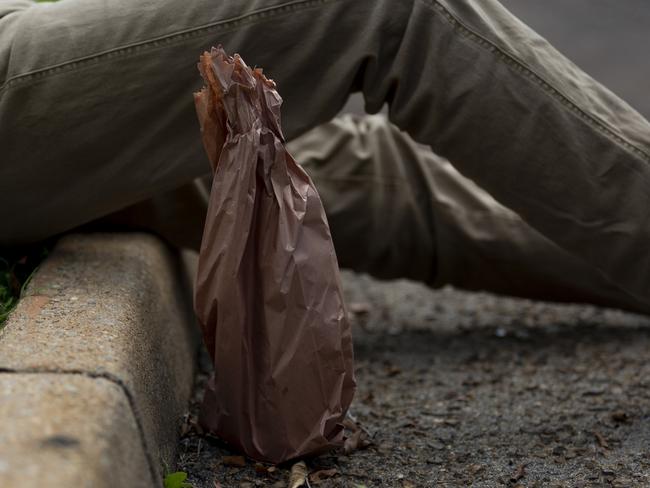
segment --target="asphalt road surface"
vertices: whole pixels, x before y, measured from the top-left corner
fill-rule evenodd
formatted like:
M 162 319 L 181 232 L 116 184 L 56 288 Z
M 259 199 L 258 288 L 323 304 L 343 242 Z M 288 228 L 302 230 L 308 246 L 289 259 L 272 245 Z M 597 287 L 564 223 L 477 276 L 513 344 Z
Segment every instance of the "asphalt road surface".
M 407 281 L 383 282 L 346 272 L 343 277 L 346 299 L 352 312 L 358 390 L 350 410 L 369 433 L 367 447 L 347 455 L 339 450 L 307 461 L 313 488 L 364 488 L 495 487 L 528 488 L 649 487 L 650 477 L 650 318 L 587 306 L 559 305 L 445 289 L 435 291 Z M 243 458 L 236 462 L 226 456 L 237 455 L 220 442 L 193 429 L 205 375 L 198 376 L 196 395 L 180 445 L 177 469 L 186 471 L 195 488 L 287 488 L 290 464 L 273 468 Z
M 650 119 L 650 2 L 646 0 L 502 0 L 503 5 L 548 40 L 558 49 L 584 70 L 624 99 L 646 117 Z

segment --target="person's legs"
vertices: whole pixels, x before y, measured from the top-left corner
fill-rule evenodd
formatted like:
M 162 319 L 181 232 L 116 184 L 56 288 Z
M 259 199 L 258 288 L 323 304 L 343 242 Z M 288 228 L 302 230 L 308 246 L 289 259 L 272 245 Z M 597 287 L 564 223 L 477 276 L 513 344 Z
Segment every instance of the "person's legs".
M 379 24 L 386 22 L 386 7 L 372 1 L 330 0 L 201 0 L 189 3 L 178 0 L 63 0 L 20 8 L 0 19 L 0 160 L 0 208 L 9 209 L 0 228 L 0 246 L 36 240 L 71 228 L 186 183 L 210 171 L 200 138 L 192 94 L 202 83 L 196 66 L 200 53 L 221 42 L 229 52 L 240 52 L 246 61 L 263 67 L 278 83 L 285 98 L 284 129 L 289 139 L 310 127 L 331 119 L 346 100 L 355 80 L 360 56 L 373 49 L 380 31 L 394 43 L 403 25 L 385 31 Z M 374 15 L 375 32 L 367 32 L 364 51 L 351 56 L 348 44 L 358 25 Z M 405 19 L 410 8 L 405 4 L 400 15 Z
M 310 175 L 323 201 L 340 265 L 358 271 L 366 272 L 383 279 L 407 278 L 431 284 L 437 272 L 437 260 L 436 245 L 438 229 L 431 177 L 433 168 L 430 161 L 419 157 L 420 147 L 389 124 L 384 116 L 360 116 L 345 115 L 311 130 L 288 143 L 288 150 Z
M 314 180 L 325 206 L 340 264 L 345 267 L 369 273 L 380 278 L 411 278 L 436 287 L 450 284 L 462 289 L 478 290 L 542 300 L 589 303 L 650 314 L 650 307 L 629 297 L 594 268 L 558 247 L 529 226 L 515 213 L 501 205 L 483 190 L 457 172 L 449 162 L 411 140 L 408 135 L 390 124 L 384 116 L 356 116 L 346 115 L 314 129 L 290 142 L 288 148 Z
M 634 111 L 580 71 L 492 0 L 327 0 L 194 2 L 190 5 L 176 0 L 115 1 L 64 0 L 55 4 L 35 6 L 3 18 L 0 32 L 11 32 L 10 51 L 0 62 L 7 69 L 0 72 L 0 207 L 12 209 L 0 230 L 0 244 L 32 240 L 64 230 L 204 174 L 207 165 L 200 146 L 190 93 L 200 85 L 193 66 L 199 52 L 221 41 L 228 51 L 239 51 L 248 62 L 267 68 L 285 98 L 284 123 L 288 139 L 334 116 L 352 90 L 363 90 L 370 112 L 389 102 L 391 120 L 417 140 L 432 147 L 552 241 L 606 273 L 618 285 L 641 300 L 648 301 L 650 218 L 650 125 Z
M 157 194 L 150 198 L 124 208 L 75 229 L 80 232 L 107 232 L 142 231 L 154 233 L 173 247 L 199 251 L 202 238 L 212 178 L 210 174 L 174 189 Z

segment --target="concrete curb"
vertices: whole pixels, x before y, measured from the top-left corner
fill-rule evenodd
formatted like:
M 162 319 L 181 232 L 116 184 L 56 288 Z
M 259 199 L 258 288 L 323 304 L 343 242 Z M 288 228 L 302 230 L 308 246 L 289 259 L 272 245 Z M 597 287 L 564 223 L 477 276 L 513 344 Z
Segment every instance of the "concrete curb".
M 61 240 L 37 273 L 23 298 L 0 334 L 0 475 L 5 485 L 27 487 L 72 486 L 104 487 L 123 486 L 162 487 L 162 466 L 173 463 L 180 419 L 186 408 L 192 388 L 194 364 L 199 337 L 191 312 L 188 291 L 192 262 L 172 252 L 156 238 L 142 234 L 88 234 L 67 236 Z

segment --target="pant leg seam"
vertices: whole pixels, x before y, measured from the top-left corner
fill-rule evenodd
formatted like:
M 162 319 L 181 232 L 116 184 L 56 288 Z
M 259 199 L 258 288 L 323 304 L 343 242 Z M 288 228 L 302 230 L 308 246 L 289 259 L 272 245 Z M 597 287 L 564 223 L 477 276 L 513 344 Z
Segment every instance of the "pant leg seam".
M 585 111 L 567 95 L 547 81 L 530 67 L 525 64 L 515 56 L 473 30 L 459 19 L 437 0 L 418 0 L 428 7 L 438 10 L 453 27 L 468 39 L 487 49 L 520 73 L 537 84 L 546 92 L 593 128 L 615 141 L 647 162 L 650 162 L 650 154 L 620 135 L 605 122 L 596 116 Z
M 178 40 L 185 40 L 195 38 L 210 32 L 232 28 L 266 18 L 309 8 L 319 4 L 334 2 L 338 0 L 292 0 L 282 4 L 271 7 L 264 8 L 224 20 L 217 21 L 149 39 L 128 44 L 42 68 L 7 78 L 0 86 L 0 94 L 11 86 L 43 77 L 53 73 L 71 70 L 100 59 L 109 59 L 124 56 L 151 47 L 158 47 L 165 44 L 170 44 Z

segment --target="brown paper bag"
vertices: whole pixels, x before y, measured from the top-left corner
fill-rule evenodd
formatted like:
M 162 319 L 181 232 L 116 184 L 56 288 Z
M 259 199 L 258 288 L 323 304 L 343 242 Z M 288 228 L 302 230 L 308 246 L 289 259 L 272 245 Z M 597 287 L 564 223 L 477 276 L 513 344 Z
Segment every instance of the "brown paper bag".
M 261 70 L 250 70 L 239 56 L 229 57 L 220 47 L 202 55 L 198 66 L 207 86 L 194 95 L 204 143 L 214 174 L 199 260 L 194 306 L 216 371 L 206 390 L 200 420 L 207 429 L 255 459 L 277 463 L 305 455 L 318 453 L 340 444 L 342 436 L 341 422 L 350 404 L 355 390 L 351 333 L 343 301 L 338 266 L 323 206 L 310 178 L 286 151 L 280 125 L 280 97 L 273 82 L 265 78 Z

